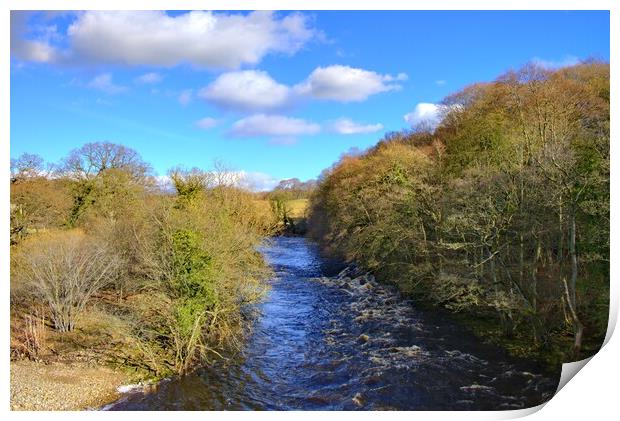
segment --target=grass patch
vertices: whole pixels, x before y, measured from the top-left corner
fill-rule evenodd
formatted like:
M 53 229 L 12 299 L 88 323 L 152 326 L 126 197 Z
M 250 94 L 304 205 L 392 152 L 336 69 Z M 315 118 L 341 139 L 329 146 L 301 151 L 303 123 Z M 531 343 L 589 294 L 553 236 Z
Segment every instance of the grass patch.
M 308 208 L 308 199 L 295 199 L 284 202 L 288 213 L 291 218 L 303 218 L 306 216 L 306 212 Z

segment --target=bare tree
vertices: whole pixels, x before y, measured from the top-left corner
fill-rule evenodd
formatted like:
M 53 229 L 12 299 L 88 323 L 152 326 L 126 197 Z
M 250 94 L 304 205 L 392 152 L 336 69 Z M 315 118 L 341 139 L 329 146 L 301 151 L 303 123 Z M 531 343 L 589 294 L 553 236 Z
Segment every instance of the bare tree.
M 120 258 L 104 246 L 96 243 L 80 232 L 72 231 L 46 235 L 29 241 L 21 251 L 22 268 L 20 275 L 35 296 L 47 303 L 51 311 L 52 320 L 56 329 L 62 332 L 73 330 L 78 316 L 92 296 L 116 277 L 120 266 Z
M 120 169 L 128 172 L 136 179 L 143 179 L 149 173 L 150 169 L 149 165 L 143 161 L 138 152 L 125 146 L 108 142 L 96 142 L 86 144 L 80 148 L 73 150 L 68 157 L 63 160 L 62 170 L 67 175 L 78 180 L 91 179 L 109 169 Z
M 94 204 L 98 211 L 109 216 L 116 215 L 109 203 L 105 203 L 105 198 L 112 198 L 112 203 L 123 203 L 123 197 L 129 190 L 136 191 L 152 186 L 152 179 L 149 175 L 151 168 L 140 156 L 135 150 L 124 146 L 107 142 L 87 143 L 80 148 L 73 150 L 61 163 L 59 171 L 62 175 L 73 182 L 73 208 L 69 217 L 69 226 L 75 226 L 85 213 Z M 108 209 L 102 210 L 101 206 Z
M 216 159 L 213 163 L 213 170 L 209 172 L 212 176 L 212 186 L 210 186 L 214 188 L 223 187 L 233 187 L 237 185 L 239 181 L 239 173 L 233 170 L 227 166 L 224 162 Z
M 44 175 L 44 161 L 42 157 L 36 154 L 23 153 L 16 159 L 11 159 L 10 165 L 11 175 L 11 182 L 15 182 L 20 180 Z

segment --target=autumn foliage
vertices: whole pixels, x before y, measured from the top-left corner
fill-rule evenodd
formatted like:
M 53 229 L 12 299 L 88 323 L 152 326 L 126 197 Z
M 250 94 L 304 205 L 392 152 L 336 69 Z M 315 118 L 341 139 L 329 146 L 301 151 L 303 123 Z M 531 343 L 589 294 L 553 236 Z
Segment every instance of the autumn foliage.
M 136 151 L 120 145 L 105 142 L 87 144 L 73 151 L 58 164 L 45 169 L 40 158 L 26 154 L 12 163 L 11 194 L 11 314 L 13 357 L 44 358 L 44 354 L 70 359 L 85 353 L 98 360 L 134 369 L 144 377 L 161 377 L 176 373 L 185 373 L 228 352 L 235 352 L 249 327 L 248 305 L 260 300 L 266 290 L 266 279 L 270 272 L 256 248 L 276 224 L 271 211 L 260 206 L 254 194 L 237 188 L 231 181 L 231 172 L 216 168 L 211 171 L 176 168 L 170 171 L 170 185 L 160 185 Z
M 442 122 L 434 129 L 391 133 L 361 156 L 346 156 L 325 173 L 311 201 L 310 230 L 326 250 L 362 265 L 385 281 L 396 284 L 404 292 L 434 305 L 440 305 L 470 319 L 485 320 L 484 336 L 494 329 L 501 341 L 519 343 L 519 351 L 538 352 L 560 359 L 580 358 L 595 351 L 601 345 L 607 326 L 609 287 L 609 64 L 593 61 L 553 71 L 531 65 L 509 72 L 492 82 L 472 85 L 444 100 Z

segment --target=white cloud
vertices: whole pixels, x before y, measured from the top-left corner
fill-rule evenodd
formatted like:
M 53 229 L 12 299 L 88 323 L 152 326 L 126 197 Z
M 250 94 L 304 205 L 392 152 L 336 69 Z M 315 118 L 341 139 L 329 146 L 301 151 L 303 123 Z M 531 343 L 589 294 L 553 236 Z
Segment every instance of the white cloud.
M 11 51 L 14 56 L 21 60 L 36 62 L 52 62 L 56 60 L 56 50 L 48 44 L 40 41 L 19 40 L 11 43 Z
M 333 132 L 344 135 L 359 134 L 373 133 L 382 130 L 384 126 L 378 123 L 376 124 L 364 124 L 355 122 L 350 119 L 346 118 L 341 118 L 332 122 L 328 125 L 328 129 Z
M 580 62 L 579 58 L 571 55 L 568 55 L 563 58 L 559 60 L 548 60 L 542 59 L 537 57 L 532 60 L 532 63 L 536 65 L 550 70 L 557 69 L 565 67 L 569 67 L 577 64 Z
M 229 134 L 235 137 L 267 137 L 276 138 L 276 142 L 284 140 L 286 144 L 296 137 L 302 135 L 312 135 L 320 132 L 320 125 L 300 119 L 277 115 L 256 114 L 237 121 L 233 125 Z
M 422 124 L 426 124 L 431 128 L 437 127 L 441 120 L 441 113 L 443 108 L 441 105 L 432 103 L 420 103 L 409 113 L 405 114 L 404 120 L 412 126 L 417 126 Z
M 295 87 L 296 91 L 300 94 L 320 99 L 331 100 L 343 102 L 362 101 L 366 100 L 369 96 L 388 91 L 400 89 L 402 87 L 396 82 L 406 80 L 408 75 L 401 73 L 396 76 L 386 75 L 382 75 L 375 72 L 362 69 L 339 65 L 333 65 L 326 67 L 319 67 L 314 70 L 305 81 Z
M 108 94 L 115 94 L 123 92 L 127 90 L 127 87 L 115 84 L 112 80 L 112 75 L 109 73 L 104 73 L 95 77 L 89 82 L 87 86 L 94 89 L 99 90 Z
M 406 75 L 401 73 L 396 76 L 383 75 L 367 70 L 337 65 L 324 68 L 320 67 L 314 70 L 305 81 L 291 88 L 274 80 L 267 72 L 258 70 L 250 70 L 231 72 L 220 75 L 217 79 L 200 91 L 199 95 L 206 100 L 222 108 L 240 111 L 275 111 L 290 105 L 296 101 L 305 97 L 345 102 L 354 101 L 362 101 L 377 93 L 398 89 L 400 85 L 395 82 L 407 79 Z
M 193 90 L 189 89 L 186 89 L 181 92 L 178 97 L 178 102 L 182 105 L 186 106 L 187 105 L 192 101 L 193 97 Z
M 441 86 L 442 86 L 446 84 L 446 80 L 436 80 L 435 83 L 436 85 Z
M 263 173 L 259 172 L 252 172 L 240 171 L 239 174 L 238 185 L 249 190 L 254 191 L 267 191 L 271 190 L 278 184 L 280 180 L 268 174 Z
M 219 123 L 220 122 L 216 119 L 210 117 L 206 117 L 199 120 L 195 123 L 196 126 L 201 129 L 206 130 L 216 127 Z
M 37 27 L 35 31 L 28 28 L 27 22 L 32 12 L 18 11 L 11 11 L 10 18 L 10 46 L 11 54 L 16 58 L 20 60 L 38 62 L 52 62 L 56 61 L 58 57 L 58 53 L 54 47 L 50 44 L 50 40 L 57 36 L 57 28 L 53 25 Z M 27 36 L 34 36 L 36 39 L 26 39 Z
M 250 172 L 242 170 L 222 170 L 212 173 L 217 174 L 216 177 L 227 185 L 235 186 L 253 191 L 264 191 L 271 190 L 281 181 L 268 174 L 260 172 Z
M 109 63 L 131 65 L 144 65 L 169 67 L 186 63 L 205 68 L 237 68 L 244 64 L 256 64 L 268 53 L 295 53 L 307 42 L 318 35 L 317 31 L 309 26 L 308 18 L 299 12 L 280 17 L 272 12 L 260 11 L 247 14 L 233 13 L 217 13 L 206 11 L 197 11 L 171 16 L 162 11 L 87 11 L 79 14 L 67 31 L 69 45 L 75 60 L 91 63 Z
M 282 107 L 290 101 L 290 88 L 275 81 L 265 71 L 247 70 L 246 71 L 232 72 L 223 74 L 209 85 L 201 90 L 199 95 L 208 101 L 223 108 L 245 111 L 274 110 Z
M 140 84 L 156 84 L 162 81 L 163 77 L 158 73 L 154 72 L 150 72 L 142 75 L 136 78 L 135 81 Z

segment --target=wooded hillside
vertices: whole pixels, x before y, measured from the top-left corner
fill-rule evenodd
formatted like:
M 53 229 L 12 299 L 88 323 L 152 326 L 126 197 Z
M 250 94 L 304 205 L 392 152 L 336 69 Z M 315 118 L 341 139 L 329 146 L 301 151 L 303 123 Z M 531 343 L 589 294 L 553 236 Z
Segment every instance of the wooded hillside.
M 431 304 L 443 306 L 468 318 L 482 335 L 496 336 L 516 353 L 540 353 L 557 360 L 580 359 L 599 348 L 606 331 L 609 295 L 609 148 L 610 83 L 608 63 L 593 61 L 553 71 L 530 65 L 503 75 L 493 82 L 474 84 L 446 98 L 441 105 L 442 117 L 440 125 L 390 134 L 360 156 L 345 156 L 323 176 L 311 201 L 310 232 L 330 252 L 362 265 L 385 281 L 395 283 L 404 292 Z

